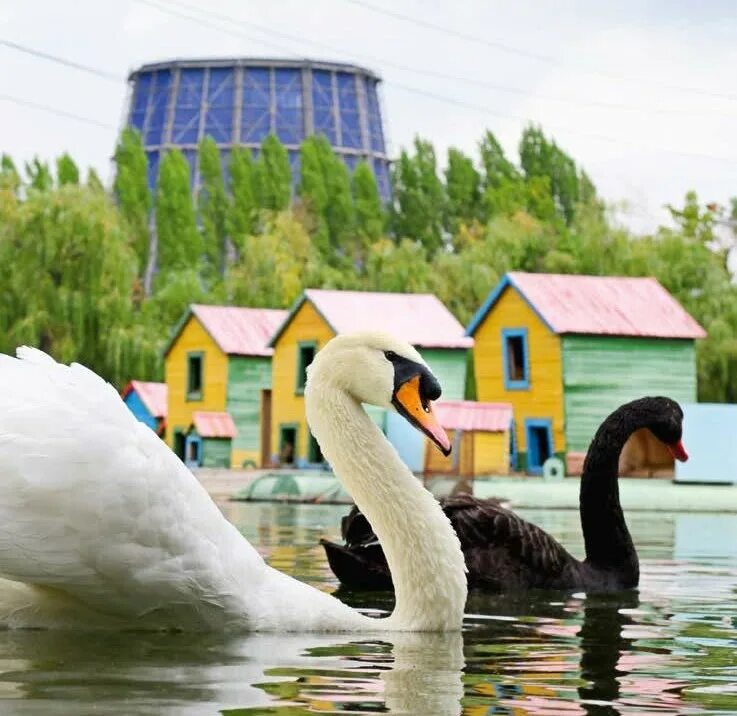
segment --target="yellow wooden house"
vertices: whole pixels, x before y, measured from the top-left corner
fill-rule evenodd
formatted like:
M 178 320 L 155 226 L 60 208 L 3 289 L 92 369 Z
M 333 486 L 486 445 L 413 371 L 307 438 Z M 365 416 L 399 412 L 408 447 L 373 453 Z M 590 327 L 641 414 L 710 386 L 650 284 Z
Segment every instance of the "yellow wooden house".
M 287 311 L 223 306 L 191 305 L 176 328 L 165 352 L 165 379 L 168 393 L 166 441 L 183 460 L 192 466 L 225 467 L 260 466 L 268 462 L 271 394 L 271 348 L 267 346 L 268 340 L 287 315 Z
M 542 466 L 551 455 L 568 459 L 569 467 L 579 466 L 597 427 L 608 414 L 624 402 L 650 394 L 668 395 L 684 404 L 696 400 L 695 339 L 705 336 L 703 329 L 654 278 L 579 276 L 515 272 L 507 274 L 488 296 L 468 326 L 467 334 L 474 337 L 474 367 L 478 400 L 512 403 L 518 468 L 534 474 L 542 472 Z
M 512 405 L 508 403 L 489 403 L 463 400 L 459 401 L 440 401 L 435 403 L 434 410 L 439 423 L 446 431 L 453 447 L 451 454 L 445 457 L 430 441 L 426 439 L 424 474 L 455 475 L 461 477 L 473 477 L 481 475 L 500 474 L 507 475 L 515 452 L 514 437 L 512 430 Z
M 427 294 L 407 294 L 308 289 L 297 301 L 286 319 L 270 341 L 273 348 L 272 369 L 272 399 L 271 444 L 272 460 L 278 464 L 317 465 L 324 462 L 319 447 L 309 431 L 306 421 L 303 394 L 307 368 L 318 350 L 334 336 L 344 332 L 360 330 L 383 330 L 402 338 L 417 348 L 440 381 L 445 399 L 463 399 L 465 390 L 467 355 L 474 342 L 465 335 L 463 327 L 437 297 Z M 424 441 L 421 435 L 400 416 L 369 408 L 369 413 L 398 449 L 404 461 L 416 472 L 422 472 L 424 461 Z

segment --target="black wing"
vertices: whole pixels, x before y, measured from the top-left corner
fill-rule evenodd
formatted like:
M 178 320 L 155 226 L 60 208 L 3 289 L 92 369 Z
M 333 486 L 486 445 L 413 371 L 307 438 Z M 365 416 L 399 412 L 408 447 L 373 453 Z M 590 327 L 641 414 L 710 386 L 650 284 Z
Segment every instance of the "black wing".
M 543 530 L 502 506 L 498 500 L 477 498 L 463 494 L 440 500 L 445 512 L 459 537 L 468 569 L 469 587 L 495 591 L 508 591 L 541 587 L 562 588 L 567 586 L 580 565 L 556 540 Z

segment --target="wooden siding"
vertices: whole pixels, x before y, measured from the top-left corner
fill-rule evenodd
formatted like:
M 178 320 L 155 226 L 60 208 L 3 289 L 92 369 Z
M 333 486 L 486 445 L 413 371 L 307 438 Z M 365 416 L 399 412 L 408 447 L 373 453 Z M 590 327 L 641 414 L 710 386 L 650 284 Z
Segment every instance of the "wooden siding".
M 293 317 L 288 325 L 277 341 L 272 359 L 272 412 L 271 453 L 276 456 L 279 446 L 279 428 L 280 424 L 296 423 L 298 427 L 296 459 L 307 459 L 308 447 L 308 432 L 305 415 L 303 396 L 295 393 L 298 356 L 298 345 L 300 341 L 315 341 L 317 350 L 321 348 L 335 335 L 309 301 L 305 301 Z
M 465 477 L 493 474 L 509 474 L 509 433 L 465 432 L 458 436 L 454 430 L 449 430 L 448 435 L 453 446 L 453 452 L 446 458 L 433 443 L 425 439 L 425 464 L 424 471 L 429 474 L 457 475 Z
M 192 424 L 192 412 L 197 411 L 224 411 L 226 407 L 226 389 L 228 369 L 228 358 L 213 341 L 196 318 L 191 315 L 165 359 L 165 378 L 168 388 L 168 410 L 166 434 L 166 441 L 172 448 L 175 428 L 185 430 Z M 200 400 L 187 400 L 187 354 L 191 352 L 202 352 L 204 361 L 203 370 L 203 392 Z
M 605 417 L 621 404 L 646 395 L 665 395 L 683 403 L 696 402 L 696 366 L 694 340 L 631 338 L 603 336 L 566 336 L 562 338 L 567 446 L 570 451 L 586 451 L 596 430 Z
M 509 440 L 509 431 L 502 432 L 475 432 L 474 437 L 474 475 L 498 474 L 508 475 L 510 471 Z
M 227 400 L 226 407 L 236 425 L 237 433 L 232 442 L 232 467 L 241 467 L 247 461 L 251 461 L 254 466 L 261 466 L 261 448 L 260 444 L 261 426 L 261 390 L 271 388 L 271 358 L 231 356 L 228 365 Z
M 475 332 L 474 363 L 477 399 L 486 402 L 506 401 L 513 405 L 517 444 L 521 466 L 525 464 L 526 441 L 525 420 L 529 418 L 547 418 L 552 420 L 554 452 L 558 453 L 565 452 L 564 410 L 560 337 L 552 333 L 514 288 L 507 287 L 500 298 Z M 502 353 L 502 330 L 526 327 L 529 365 L 529 388 L 522 390 L 506 390 L 504 383 L 504 361 Z
M 202 459 L 201 466 L 211 468 L 219 467 L 220 468 L 227 468 L 231 466 L 231 439 L 215 438 L 202 438 Z
M 431 349 L 423 348 L 418 350 L 440 383 L 442 390 L 442 399 L 449 400 L 460 400 L 464 398 L 466 378 L 467 358 L 467 349 Z

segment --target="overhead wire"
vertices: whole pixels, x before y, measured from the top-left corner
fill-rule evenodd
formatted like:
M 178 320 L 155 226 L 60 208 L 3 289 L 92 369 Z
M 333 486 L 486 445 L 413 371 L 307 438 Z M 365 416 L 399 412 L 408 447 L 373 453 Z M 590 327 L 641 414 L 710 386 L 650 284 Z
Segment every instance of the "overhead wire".
M 343 0 L 351 4 L 362 7 L 372 12 L 386 16 L 466 41 L 482 45 L 539 62 L 572 69 L 569 63 L 565 63 L 556 57 L 537 53 L 503 43 L 497 40 L 476 35 L 438 24 L 394 10 L 375 5 L 367 0 Z M 589 67 L 572 68 L 579 72 L 643 85 L 659 87 L 667 90 L 693 94 L 732 101 L 737 101 L 737 95 L 700 88 L 669 84 L 647 78 L 614 73 Z

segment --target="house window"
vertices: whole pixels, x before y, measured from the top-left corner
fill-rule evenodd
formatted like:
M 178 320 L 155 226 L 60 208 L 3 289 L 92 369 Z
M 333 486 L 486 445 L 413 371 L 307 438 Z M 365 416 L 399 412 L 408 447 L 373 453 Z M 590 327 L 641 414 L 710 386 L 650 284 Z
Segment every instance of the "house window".
M 504 382 L 506 390 L 528 390 L 530 381 L 529 358 L 527 335 L 527 329 L 522 328 L 518 329 L 503 329 L 502 334 L 502 355 L 504 370 Z
M 189 353 L 187 356 L 187 400 L 202 400 L 203 394 L 203 371 L 204 357 L 202 353 Z
M 316 352 L 316 342 L 300 342 L 297 348 L 298 352 L 297 357 L 297 376 L 295 393 L 300 395 L 303 394 L 307 375 L 306 370 L 313 360 Z
M 290 465 L 294 464 L 296 459 L 297 437 L 297 425 L 293 424 L 280 424 L 279 445 L 279 465 Z

